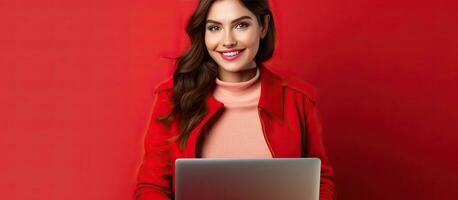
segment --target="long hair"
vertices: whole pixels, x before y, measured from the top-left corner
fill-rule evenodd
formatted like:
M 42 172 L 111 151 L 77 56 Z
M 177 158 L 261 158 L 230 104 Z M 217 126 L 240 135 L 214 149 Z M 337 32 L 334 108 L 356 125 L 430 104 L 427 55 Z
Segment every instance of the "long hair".
M 207 113 L 207 109 L 206 100 L 216 86 L 215 80 L 218 74 L 218 64 L 209 56 L 205 43 L 205 25 L 208 12 L 211 6 L 216 0 L 199 0 L 198 5 L 190 18 L 186 27 L 186 32 L 190 39 L 190 47 L 180 56 L 177 59 L 173 76 L 174 83 L 172 100 L 173 102 L 173 109 L 168 115 L 159 117 L 158 120 L 164 123 L 171 122 L 174 117 L 179 118 L 179 135 L 175 139 L 180 139 L 180 147 L 184 149 L 188 138 L 191 132 Z M 275 29 L 273 17 L 267 0 L 239 0 L 242 4 L 254 14 L 257 18 L 258 23 L 262 26 L 264 25 L 264 16 L 269 14 L 270 20 L 266 36 L 260 42 L 258 51 L 255 57 L 255 61 L 258 66 L 271 58 L 275 47 Z

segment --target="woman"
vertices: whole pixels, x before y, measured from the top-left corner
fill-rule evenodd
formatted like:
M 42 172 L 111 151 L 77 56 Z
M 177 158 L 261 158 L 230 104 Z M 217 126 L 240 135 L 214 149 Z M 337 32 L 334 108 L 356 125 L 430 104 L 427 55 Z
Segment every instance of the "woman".
M 335 199 L 335 190 L 333 180 L 333 171 L 325 153 L 321 138 L 321 130 L 316 107 L 316 96 L 308 85 L 296 79 L 280 77 L 261 64 L 271 58 L 274 50 L 275 36 L 274 20 L 266 0 L 201 0 L 189 21 L 186 30 L 191 40 L 191 45 L 188 51 L 178 58 L 173 78 L 161 83 L 156 87 L 151 121 L 145 139 L 145 152 L 144 159 L 139 171 L 136 192 L 136 199 L 166 200 L 174 198 L 174 163 L 177 158 L 194 158 L 198 157 L 269 158 L 317 157 L 322 161 L 320 193 L 320 199 Z

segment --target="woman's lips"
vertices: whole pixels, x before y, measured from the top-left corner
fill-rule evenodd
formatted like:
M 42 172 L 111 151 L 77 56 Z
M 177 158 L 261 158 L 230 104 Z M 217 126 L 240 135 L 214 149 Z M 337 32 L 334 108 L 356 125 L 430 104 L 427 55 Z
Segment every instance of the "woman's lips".
M 246 49 L 241 49 L 243 50 L 237 50 L 229 52 L 219 52 L 222 58 L 228 61 L 231 61 L 239 57 L 240 57 L 241 53 Z

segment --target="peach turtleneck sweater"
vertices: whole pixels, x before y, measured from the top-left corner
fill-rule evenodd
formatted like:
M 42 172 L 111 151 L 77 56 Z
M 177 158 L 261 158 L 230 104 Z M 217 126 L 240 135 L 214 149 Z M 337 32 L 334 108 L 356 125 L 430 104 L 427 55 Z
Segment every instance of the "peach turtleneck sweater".
M 223 103 L 225 108 L 220 117 L 208 130 L 205 134 L 205 138 L 203 142 L 201 157 L 206 158 L 272 158 L 272 155 L 264 137 L 258 112 L 258 105 L 261 89 L 260 72 L 258 67 L 256 74 L 252 79 L 242 82 L 226 82 L 216 78 L 216 87 L 213 93 L 214 98 Z

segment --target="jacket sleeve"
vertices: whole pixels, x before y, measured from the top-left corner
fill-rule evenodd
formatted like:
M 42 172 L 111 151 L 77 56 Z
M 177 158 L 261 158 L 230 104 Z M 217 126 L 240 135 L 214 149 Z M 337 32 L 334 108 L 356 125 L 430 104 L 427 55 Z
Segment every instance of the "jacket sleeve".
M 316 106 L 316 101 L 309 99 L 305 99 L 305 107 L 306 111 L 305 113 L 306 117 L 306 121 L 308 136 L 308 141 L 307 156 L 320 158 L 321 162 L 320 190 L 320 200 L 336 200 L 336 191 L 334 181 L 334 173 L 330 162 L 326 154 L 322 139 L 322 129 L 320 119 L 320 115 L 318 110 Z
M 135 200 L 170 200 L 172 195 L 172 181 L 171 158 L 170 159 L 171 152 L 169 143 L 167 141 L 168 138 L 167 129 L 162 123 L 155 119 L 164 111 L 164 103 L 166 100 L 166 95 L 159 93 L 155 89 L 152 110 L 148 124 L 146 135 L 144 139 L 144 153 L 142 162 L 137 175 L 137 182 L 135 190 Z

